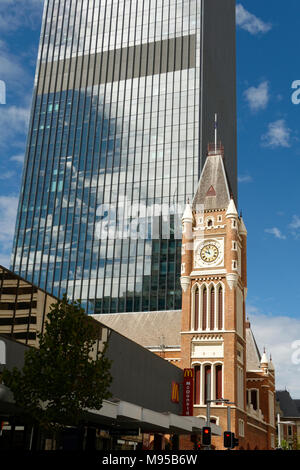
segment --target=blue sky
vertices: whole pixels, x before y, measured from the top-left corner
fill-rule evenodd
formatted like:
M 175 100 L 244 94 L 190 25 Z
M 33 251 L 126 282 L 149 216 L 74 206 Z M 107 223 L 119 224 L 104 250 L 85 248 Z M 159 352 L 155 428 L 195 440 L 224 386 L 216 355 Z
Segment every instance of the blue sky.
M 278 374 L 278 388 L 288 387 L 293 396 L 300 398 L 300 382 L 297 378 L 300 368 L 300 356 L 297 340 L 300 348 L 300 295 L 298 266 L 300 266 L 300 151 L 299 138 L 300 106 L 292 103 L 292 83 L 300 78 L 298 53 L 300 6 L 299 0 L 288 0 L 284 9 L 281 0 L 237 0 L 237 88 L 238 110 L 239 204 L 248 230 L 248 294 L 247 309 L 259 346 L 271 351 Z M 20 186 L 26 136 L 42 12 L 42 0 L 0 0 L 0 80 L 6 81 L 6 104 L 0 104 L 0 264 L 8 266 L 14 228 L 16 210 Z

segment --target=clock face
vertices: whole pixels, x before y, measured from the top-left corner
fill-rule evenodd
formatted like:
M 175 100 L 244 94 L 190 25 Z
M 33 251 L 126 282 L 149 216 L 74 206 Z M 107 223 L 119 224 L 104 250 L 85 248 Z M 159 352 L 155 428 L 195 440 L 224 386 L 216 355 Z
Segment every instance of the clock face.
M 212 263 L 216 261 L 219 255 L 219 251 L 217 247 L 213 244 L 209 243 L 210 244 L 207 244 L 201 249 L 200 254 L 201 259 L 206 263 Z

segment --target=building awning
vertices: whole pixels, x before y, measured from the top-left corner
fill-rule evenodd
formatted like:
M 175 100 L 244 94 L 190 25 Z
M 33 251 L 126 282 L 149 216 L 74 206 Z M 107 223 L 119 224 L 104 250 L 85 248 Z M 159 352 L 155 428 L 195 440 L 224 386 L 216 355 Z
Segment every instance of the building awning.
M 158 432 L 166 434 L 183 434 L 200 433 L 202 428 L 206 423 L 203 418 L 181 416 L 171 413 L 163 413 L 152 410 L 124 401 L 114 401 L 103 400 L 103 407 L 99 410 L 86 410 L 83 414 L 86 421 L 92 424 L 100 426 L 103 425 L 108 428 L 119 429 L 121 433 L 122 429 L 127 431 L 131 429 L 134 430 L 138 429 L 143 433 L 151 433 Z M 0 386 L 0 410 L 4 407 L 7 413 L 17 412 L 11 391 L 1 383 Z M 212 435 L 221 435 L 221 428 L 211 422 Z
M 95 414 L 99 417 L 108 418 L 107 414 L 110 406 L 113 413 L 111 416 L 111 425 L 117 428 L 127 430 L 140 428 L 141 432 L 149 433 L 158 432 L 168 434 L 174 433 L 179 434 L 185 434 L 200 433 L 202 428 L 206 425 L 206 421 L 202 418 L 182 416 L 170 413 L 162 413 L 141 407 L 137 405 L 123 401 L 120 401 L 116 403 L 112 402 L 104 401 L 103 406 L 100 410 L 87 410 L 90 417 Z M 218 436 L 222 433 L 221 428 L 215 424 L 211 423 L 212 434 Z

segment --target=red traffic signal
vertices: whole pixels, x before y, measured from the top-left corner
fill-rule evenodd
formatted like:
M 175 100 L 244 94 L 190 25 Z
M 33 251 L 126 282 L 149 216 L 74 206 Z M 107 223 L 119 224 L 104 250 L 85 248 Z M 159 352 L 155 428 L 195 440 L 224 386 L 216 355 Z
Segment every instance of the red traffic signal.
M 203 427 L 202 430 L 202 445 L 206 446 L 210 446 L 211 444 L 211 428 L 209 427 Z
M 233 433 L 228 431 L 225 431 L 223 436 L 224 438 L 224 447 L 230 449 L 232 448 L 233 442 Z

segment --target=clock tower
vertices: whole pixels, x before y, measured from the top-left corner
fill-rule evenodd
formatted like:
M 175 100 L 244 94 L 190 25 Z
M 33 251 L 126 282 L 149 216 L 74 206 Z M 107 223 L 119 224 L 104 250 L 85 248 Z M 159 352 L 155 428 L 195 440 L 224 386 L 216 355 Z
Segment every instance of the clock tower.
M 194 416 L 205 416 L 207 400 L 227 399 L 234 404 L 231 410 L 231 430 L 238 435 L 239 426 L 246 421 L 246 348 L 245 303 L 247 292 L 246 263 L 246 247 L 247 233 L 242 217 L 239 217 L 231 194 L 223 160 L 224 154 L 222 146 L 214 145 L 209 151 L 192 205 L 188 202 L 183 215 L 182 260 L 181 273 L 182 305 L 181 346 L 182 368 L 194 368 Z M 211 406 L 211 419 L 227 430 L 227 407 L 219 403 Z

